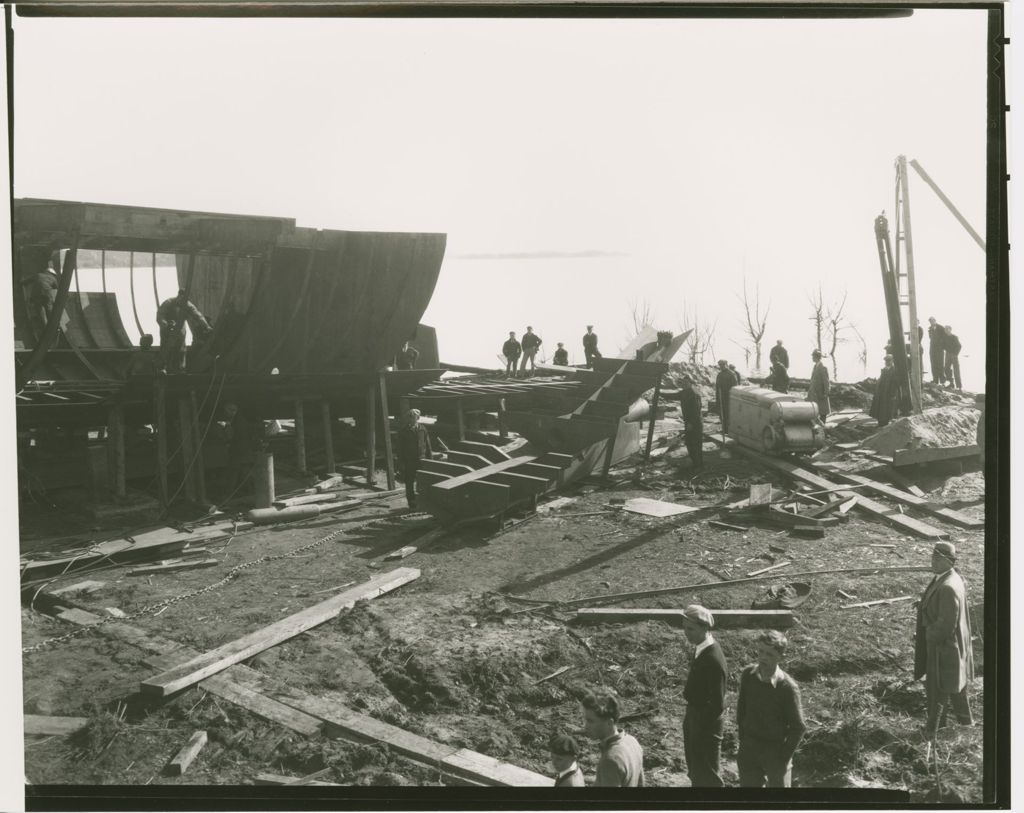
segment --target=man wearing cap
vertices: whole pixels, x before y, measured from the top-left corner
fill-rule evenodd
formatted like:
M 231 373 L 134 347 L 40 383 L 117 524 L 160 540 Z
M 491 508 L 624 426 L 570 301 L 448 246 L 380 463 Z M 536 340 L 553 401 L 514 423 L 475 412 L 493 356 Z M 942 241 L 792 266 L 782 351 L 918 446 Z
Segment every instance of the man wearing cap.
M 601 354 L 598 350 L 598 338 L 597 334 L 593 333 L 593 325 L 587 325 L 585 333 L 582 340 L 586 362 L 586 367 L 591 368 L 593 358 L 602 358 Z
M 786 638 L 776 630 L 768 630 L 758 635 L 758 662 L 744 668 L 741 674 L 736 710 L 739 742 L 737 765 L 741 787 L 782 787 L 791 787 L 792 758 L 806 729 L 798 684 L 778 665 L 784 657 L 788 643 Z
M 516 365 L 522 351 L 522 346 L 515 336 L 515 332 L 509 331 L 509 337 L 504 343 L 502 347 L 502 353 L 506 360 L 506 377 L 515 377 L 516 373 Z
M 960 340 L 954 333 L 951 325 L 946 325 L 944 342 L 945 360 L 945 374 L 946 383 L 950 388 L 954 388 L 958 391 L 962 390 L 959 361 L 959 357 L 962 347 Z
M 716 380 L 716 399 L 718 404 L 723 434 L 727 433 L 729 428 L 729 399 L 731 388 L 738 383 L 735 375 L 730 368 L 727 361 L 723 359 L 718 361 L 719 371 Z
M 553 364 L 560 366 L 568 366 L 569 362 L 568 353 L 565 349 L 563 343 L 559 342 L 553 357 Z
M 579 750 L 576 741 L 570 736 L 563 734 L 555 734 L 550 739 L 548 745 L 551 758 L 551 763 L 556 773 L 554 787 L 585 787 L 584 776 L 577 762 Z
M 417 500 L 415 488 L 417 470 L 422 459 L 432 459 L 431 443 L 426 428 L 419 423 L 420 411 L 416 409 L 410 409 L 406 414 L 402 426 L 398 431 L 398 455 L 402 478 L 405 484 L 406 495 L 409 508 L 415 508 Z
M 600 742 L 600 756 L 597 764 L 595 785 L 599 787 L 644 787 L 643 751 L 636 739 L 618 728 L 619 706 L 615 697 L 609 694 L 595 694 L 588 691 L 581 699 L 584 715 L 584 728 L 586 735 Z
M 936 317 L 928 317 L 929 354 L 933 383 L 942 385 L 945 380 L 945 330 L 943 326 L 937 323 Z
M 934 546 L 931 558 L 931 568 L 934 575 L 918 604 L 915 643 L 915 680 L 924 677 L 927 702 L 926 738 L 934 740 L 938 727 L 940 710 L 944 719 L 949 701 L 961 725 L 974 725 L 967 689 L 974 677 L 974 669 L 969 612 L 963 579 L 955 569 L 956 553 L 954 545 L 948 542 L 939 542 Z
M 806 400 L 817 404 L 819 417 L 823 423 L 830 412 L 830 403 L 829 399 L 830 383 L 827 369 L 821 360 L 823 356 L 819 350 L 813 350 L 812 355 L 813 366 Z
M 715 641 L 710 632 L 714 625 L 713 614 L 701 605 L 689 605 L 683 613 L 683 630 L 688 642 L 695 647 L 692 661 L 683 694 L 687 704 L 683 724 L 684 750 L 691 787 L 724 787 L 719 771 L 719 764 L 723 727 L 723 714 L 726 688 L 727 664 L 720 645 Z
M 703 444 L 702 406 L 700 397 L 693 387 L 693 382 L 690 376 L 686 375 L 681 380 L 682 388 L 680 394 L 681 413 L 684 424 L 685 442 L 691 464 L 695 469 L 703 466 L 702 452 Z
M 530 364 L 530 374 L 535 373 L 535 357 L 542 343 L 542 339 L 538 335 L 533 332 L 532 326 L 528 326 L 521 342 L 521 346 L 523 354 L 520 366 L 520 372 L 523 378 L 527 376 L 526 370 L 527 362 Z

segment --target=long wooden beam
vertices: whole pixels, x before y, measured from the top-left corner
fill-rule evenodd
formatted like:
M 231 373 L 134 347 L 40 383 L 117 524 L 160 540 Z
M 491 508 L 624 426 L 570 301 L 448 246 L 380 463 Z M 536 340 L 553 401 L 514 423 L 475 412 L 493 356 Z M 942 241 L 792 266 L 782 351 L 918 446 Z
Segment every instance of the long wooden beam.
M 344 610 L 351 608 L 357 601 L 370 599 L 395 589 L 419 577 L 421 571 L 411 568 L 400 568 L 388 573 L 378 575 L 363 584 L 340 593 L 325 601 L 199 656 L 141 682 L 140 689 L 143 694 L 164 697 L 194 685 L 202 680 L 273 646 L 336 617 Z
M 842 490 L 835 492 L 844 499 L 859 496 L 855 508 L 875 518 L 883 519 L 903 531 L 922 538 L 934 540 L 946 539 L 950 536 L 947 531 L 940 530 L 874 501 L 862 495 L 856 495 L 854 491 Z M 833 490 L 837 484 L 780 458 L 766 456 L 733 442 L 727 444 L 727 448 L 737 451 L 760 465 L 783 473 L 792 478 L 826 490 Z
M 791 610 L 765 610 L 711 609 L 715 622 L 715 628 L 740 628 L 755 627 L 788 628 L 796 622 Z M 582 608 L 576 611 L 576 618 L 582 622 L 614 623 L 659 620 L 681 623 L 684 611 L 680 609 L 637 609 L 615 608 Z
M 986 520 L 968 516 L 947 507 L 937 506 L 933 502 L 887 484 L 878 482 L 855 474 L 834 471 L 831 475 L 838 479 L 859 485 L 866 489 L 879 493 L 965 528 L 984 528 Z

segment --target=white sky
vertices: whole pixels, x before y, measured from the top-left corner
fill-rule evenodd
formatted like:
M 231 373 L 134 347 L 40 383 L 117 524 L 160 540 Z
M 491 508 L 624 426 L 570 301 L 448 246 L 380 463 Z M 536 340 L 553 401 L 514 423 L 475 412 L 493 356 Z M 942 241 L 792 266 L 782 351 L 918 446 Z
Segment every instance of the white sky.
M 578 359 L 584 324 L 594 322 L 606 353 L 625 343 L 630 299 L 651 301 L 659 328 L 678 329 L 684 302 L 719 323 L 716 350 L 742 365 L 739 292 L 744 271 L 773 304 L 764 348 L 783 337 L 801 374 L 813 342 L 806 296 L 820 282 L 828 299 L 849 290 L 848 313 L 868 341 L 874 376 L 887 335 L 872 220 L 883 208 L 892 216 L 895 156 L 917 158 L 979 231 L 985 226 L 985 12 L 917 11 L 911 19 L 831 21 L 593 20 L 15 20 L 15 195 L 295 217 L 302 226 L 447 232 L 449 252 L 426 321 L 437 326 L 443 361 L 492 364 L 506 333 L 533 324 L 550 353 L 561 339 Z M 911 192 L 920 318 L 935 315 L 961 335 L 966 385 L 980 388 L 984 354 L 984 255 L 915 174 Z M 468 260 L 465 253 L 590 251 L 614 253 L 592 259 Z M 840 358 L 840 378 L 862 378 L 853 343 Z

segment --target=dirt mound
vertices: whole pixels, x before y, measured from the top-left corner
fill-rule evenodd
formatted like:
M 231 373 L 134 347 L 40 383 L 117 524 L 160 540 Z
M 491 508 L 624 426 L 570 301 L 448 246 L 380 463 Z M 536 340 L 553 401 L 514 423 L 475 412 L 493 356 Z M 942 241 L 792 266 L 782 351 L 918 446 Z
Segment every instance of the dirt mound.
M 914 415 L 898 419 L 865 440 L 862 445 L 883 454 L 893 454 L 896 450 L 924 447 L 930 448 L 966 446 L 975 444 L 979 414 L 977 410 L 948 406 L 929 410 L 920 415 Z
M 949 478 L 943 486 L 931 492 L 932 496 L 936 498 L 938 502 L 947 503 L 960 502 L 965 503 L 976 502 L 984 499 L 985 493 L 985 481 L 983 475 L 979 472 L 973 472 Z
M 861 385 L 835 382 L 830 385 L 829 397 L 832 410 L 836 410 L 856 408 L 866 410 L 870 407 L 872 399 L 873 385 L 871 390 L 864 389 Z

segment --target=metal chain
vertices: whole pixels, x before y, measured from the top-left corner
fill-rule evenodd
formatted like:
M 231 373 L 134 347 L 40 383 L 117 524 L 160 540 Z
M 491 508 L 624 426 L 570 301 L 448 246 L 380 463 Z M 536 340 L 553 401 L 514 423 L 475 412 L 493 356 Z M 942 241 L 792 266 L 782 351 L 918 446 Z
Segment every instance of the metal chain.
M 95 624 L 79 627 L 65 634 L 47 639 L 37 644 L 22 648 L 23 654 L 31 653 L 74 638 L 111 621 L 127 622 L 149 614 L 178 602 L 198 596 L 219 588 L 234 578 L 243 570 L 261 564 L 293 557 L 306 551 L 322 545 L 347 531 L 343 527 L 318 540 L 283 554 L 269 555 L 236 565 L 221 579 L 208 585 L 144 607 L 135 612 L 123 617 L 106 616 L 99 619 Z

